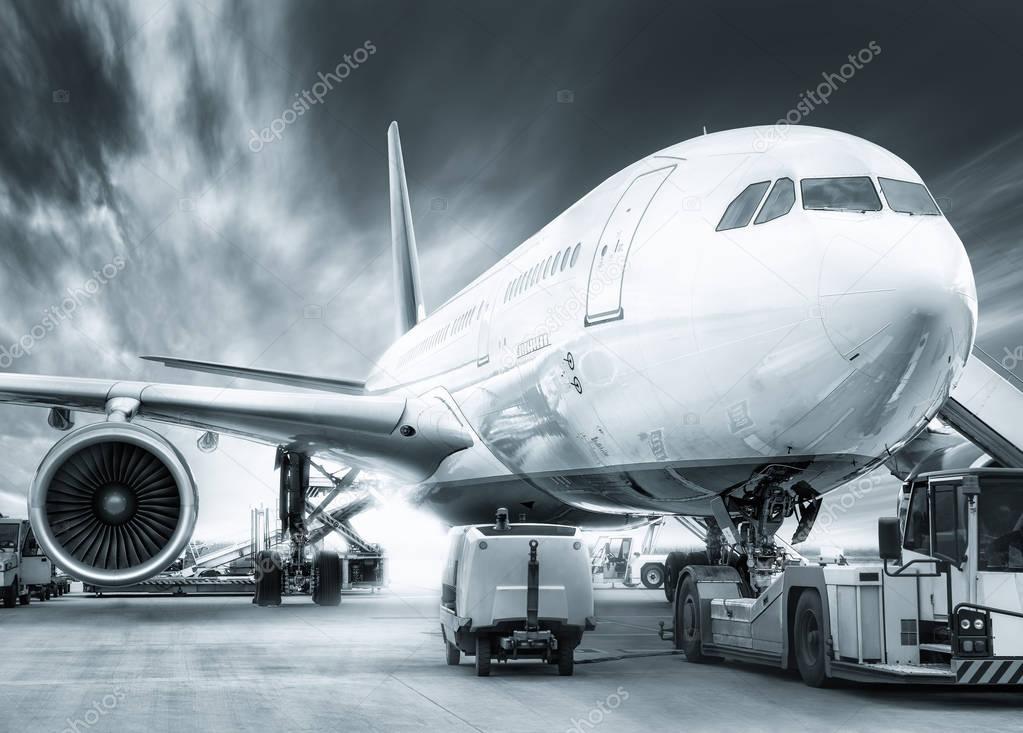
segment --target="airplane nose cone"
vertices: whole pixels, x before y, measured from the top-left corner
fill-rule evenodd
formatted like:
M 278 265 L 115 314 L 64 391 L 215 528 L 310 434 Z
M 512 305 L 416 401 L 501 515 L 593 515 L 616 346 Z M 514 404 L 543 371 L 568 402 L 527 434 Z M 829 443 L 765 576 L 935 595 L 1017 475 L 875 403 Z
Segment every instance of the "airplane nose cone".
M 966 252 L 956 235 L 942 218 L 931 221 L 909 219 L 897 236 L 865 243 L 858 238 L 839 237 L 828 247 L 822 264 L 819 297 L 825 331 L 838 353 L 860 372 L 880 380 L 906 380 L 915 375 L 918 381 L 934 379 L 938 390 L 944 388 L 965 362 L 972 348 L 977 318 L 975 285 Z

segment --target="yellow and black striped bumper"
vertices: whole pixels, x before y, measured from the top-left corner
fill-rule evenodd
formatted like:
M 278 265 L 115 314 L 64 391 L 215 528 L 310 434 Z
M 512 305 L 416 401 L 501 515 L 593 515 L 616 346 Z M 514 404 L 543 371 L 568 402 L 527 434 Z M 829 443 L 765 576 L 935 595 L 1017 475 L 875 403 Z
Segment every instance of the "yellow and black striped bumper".
M 966 659 L 953 659 L 953 666 L 956 676 L 956 684 L 971 685 L 1010 685 L 1023 684 L 1023 656 L 1012 658 Z

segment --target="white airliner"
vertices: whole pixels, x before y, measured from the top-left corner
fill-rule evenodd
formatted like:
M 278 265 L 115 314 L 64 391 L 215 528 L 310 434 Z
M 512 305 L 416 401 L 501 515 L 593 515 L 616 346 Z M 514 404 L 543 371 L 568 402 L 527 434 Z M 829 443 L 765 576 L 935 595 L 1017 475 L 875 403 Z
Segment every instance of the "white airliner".
M 392 240 L 399 307 L 397 339 L 364 382 L 293 374 L 166 357 L 147 357 L 171 366 L 307 388 L 307 392 L 281 392 L 9 374 L 0 376 L 0 401 L 51 407 L 50 425 L 73 429 L 72 410 L 106 413 L 108 420 L 72 430 L 43 459 L 31 489 L 28 509 L 41 546 L 71 574 L 98 584 L 128 584 L 156 574 L 178 555 L 192 533 L 197 501 L 193 479 L 179 452 L 139 421 L 151 420 L 237 435 L 280 447 L 283 504 L 300 495 L 312 456 L 391 474 L 408 485 L 412 498 L 452 523 L 484 521 L 498 505 L 510 507 L 514 519 L 593 526 L 623 525 L 665 513 L 735 520 L 743 536 L 729 538 L 752 555 L 768 551 L 781 520 L 795 513 L 804 534 L 812 523 L 822 495 L 889 458 L 924 429 L 948 397 L 972 349 L 977 319 L 976 290 L 965 248 L 912 167 L 882 148 L 847 134 L 805 127 L 743 129 L 706 135 L 654 153 L 612 176 L 429 315 L 425 311 L 397 126 L 392 123 L 389 138 Z

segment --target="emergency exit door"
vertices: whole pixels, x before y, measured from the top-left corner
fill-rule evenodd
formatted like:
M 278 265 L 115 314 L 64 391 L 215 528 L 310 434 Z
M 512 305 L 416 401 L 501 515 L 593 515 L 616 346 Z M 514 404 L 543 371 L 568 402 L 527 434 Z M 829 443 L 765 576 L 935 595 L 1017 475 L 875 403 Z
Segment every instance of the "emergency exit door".
M 477 366 L 480 367 L 487 365 L 490 361 L 489 347 L 490 337 L 490 325 L 493 308 L 486 300 L 480 304 L 480 310 L 478 316 L 480 323 L 477 340 Z
M 676 166 L 672 165 L 640 175 L 633 180 L 613 210 L 606 224 L 595 249 L 588 283 L 585 325 L 590 326 L 623 318 L 622 286 L 627 259 L 640 223 L 652 199 Z

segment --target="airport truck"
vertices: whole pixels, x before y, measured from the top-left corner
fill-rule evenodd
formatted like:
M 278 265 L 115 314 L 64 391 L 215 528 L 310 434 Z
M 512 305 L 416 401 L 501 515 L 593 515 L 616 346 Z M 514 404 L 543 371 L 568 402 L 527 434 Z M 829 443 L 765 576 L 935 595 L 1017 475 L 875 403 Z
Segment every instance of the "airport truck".
M 473 657 L 477 676 L 490 676 L 492 660 L 537 659 L 557 667 L 558 675 L 571 676 L 574 669 L 574 652 L 584 632 L 595 629 L 593 593 L 589 575 L 589 563 L 581 532 L 572 526 L 509 523 L 507 509 L 500 508 L 495 524 L 454 527 L 449 534 L 449 548 L 441 586 L 440 623 L 447 665 L 458 665 L 462 654 Z
M 877 682 L 979 686 L 1023 684 L 1023 469 L 980 468 L 938 471 L 909 477 L 899 493 L 899 516 L 879 519 L 878 534 L 881 563 L 857 566 L 794 564 L 782 558 L 771 583 L 756 593 L 742 564 L 688 565 L 680 570 L 673 606 L 674 628 L 661 630 L 693 663 L 729 659 L 797 669 L 805 683 L 819 688 L 836 679 Z M 738 528 L 724 525 L 725 535 Z
M 18 603 L 28 606 L 33 595 L 41 601 L 49 600 L 57 588 L 55 578 L 54 568 L 51 562 L 42 552 L 27 520 L 0 516 L 0 590 L 5 608 L 12 608 Z

